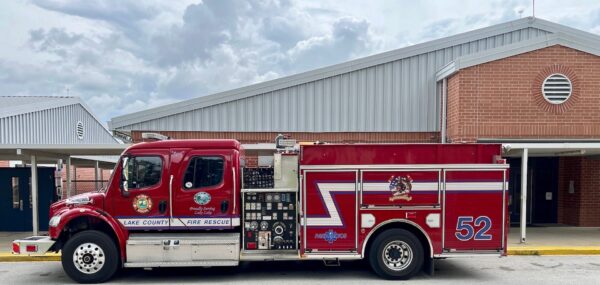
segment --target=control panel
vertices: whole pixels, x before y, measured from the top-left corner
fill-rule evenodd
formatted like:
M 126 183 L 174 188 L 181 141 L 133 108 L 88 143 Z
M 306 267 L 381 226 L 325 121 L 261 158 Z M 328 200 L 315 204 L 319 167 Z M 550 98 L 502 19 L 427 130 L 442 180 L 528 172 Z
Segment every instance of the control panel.
M 296 192 L 287 191 L 283 192 L 248 191 L 243 193 L 243 197 L 244 237 L 243 235 L 244 250 L 290 250 L 297 249 L 297 202 Z
M 274 168 L 270 167 L 261 167 L 257 168 L 243 168 L 243 187 L 246 188 L 261 189 L 274 188 Z

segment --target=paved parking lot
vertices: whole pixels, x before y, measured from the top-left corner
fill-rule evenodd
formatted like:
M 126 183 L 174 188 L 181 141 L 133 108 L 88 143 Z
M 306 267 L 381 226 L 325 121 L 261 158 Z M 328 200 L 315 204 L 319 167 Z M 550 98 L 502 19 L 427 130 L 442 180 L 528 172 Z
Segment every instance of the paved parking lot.
M 265 263 L 244 263 L 240 268 L 214 268 L 156 269 L 149 271 L 138 269 L 125 270 L 112 280 L 111 284 L 155 284 L 160 283 L 181 284 L 207 283 L 266 284 L 379 284 L 384 282 L 372 273 L 364 262 L 344 262 L 341 267 L 325 267 L 319 262 L 267 262 Z M 597 284 L 600 279 L 600 256 L 516 256 L 504 258 L 473 258 L 441 260 L 437 262 L 436 274 L 433 276 L 421 275 L 414 278 L 411 283 L 462 284 L 510 284 Z M 62 284 L 72 282 L 64 274 L 59 262 L 24 262 L 14 263 L 0 263 L 0 279 L 2 284 Z

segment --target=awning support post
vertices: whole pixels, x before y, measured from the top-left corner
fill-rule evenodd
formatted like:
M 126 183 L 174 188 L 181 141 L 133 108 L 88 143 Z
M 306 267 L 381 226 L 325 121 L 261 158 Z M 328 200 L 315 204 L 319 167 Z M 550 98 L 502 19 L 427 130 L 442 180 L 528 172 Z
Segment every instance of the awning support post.
M 66 194 L 67 198 L 70 198 L 72 194 L 71 191 L 72 191 L 71 174 L 71 156 L 68 156 L 66 160 Z
M 31 155 L 31 189 L 32 217 L 33 235 L 36 236 L 39 234 L 38 205 L 38 182 L 37 161 L 35 155 Z
M 521 238 L 520 242 L 525 244 L 526 240 L 526 233 L 527 211 L 527 197 L 528 173 L 528 149 L 524 147 L 522 155 L 521 176 L 521 201 L 520 226 Z
M 100 177 L 99 173 L 100 171 L 99 167 L 99 163 L 96 159 L 95 164 L 95 174 L 94 172 L 95 178 L 95 188 L 97 192 L 100 189 L 99 184 L 100 186 L 99 181 Z

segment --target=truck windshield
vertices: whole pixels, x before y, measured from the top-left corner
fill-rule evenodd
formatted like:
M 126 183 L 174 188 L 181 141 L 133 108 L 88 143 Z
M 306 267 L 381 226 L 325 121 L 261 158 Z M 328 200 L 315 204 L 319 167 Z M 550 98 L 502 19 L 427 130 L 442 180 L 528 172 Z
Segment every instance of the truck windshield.
M 99 193 L 106 193 L 108 189 L 109 185 L 111 185 L 112 181 L 114 178 L 115 173 L 118 166 L 121 165 L 122 161 L 122 158 L 120 158 L 118 162 L 115 165 L 112 171 L 111 172 L 110 176 L 106 183 L 99 189 L 98 190 Z

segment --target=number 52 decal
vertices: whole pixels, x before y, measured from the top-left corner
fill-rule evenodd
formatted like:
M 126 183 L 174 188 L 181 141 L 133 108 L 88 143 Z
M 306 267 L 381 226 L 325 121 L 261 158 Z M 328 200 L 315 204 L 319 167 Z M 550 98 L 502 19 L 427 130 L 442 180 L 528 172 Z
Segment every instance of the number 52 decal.
M 459 216 L 457 220 L 456 232 L 455 237 L 461 241 L 468 241 L 472 239 L 477 240 L 492 240 L 492 235 L 487 233 L 491 227 L 492 223 L 490 218 L 486 216 L 480 216 L 474 219 L 474 216 Z M 475 233 L 475 227 L 479 229 Z

